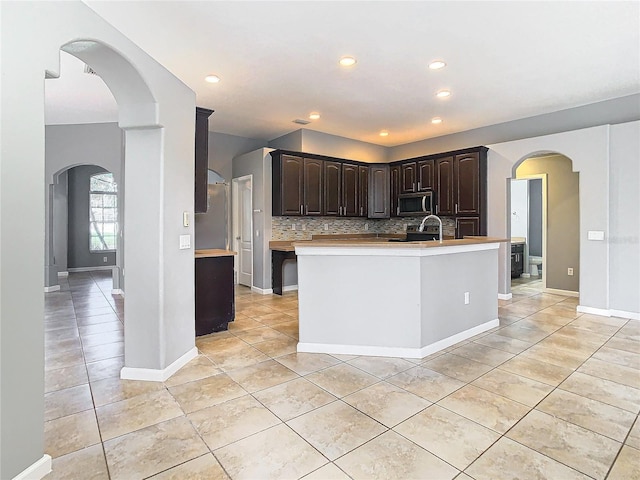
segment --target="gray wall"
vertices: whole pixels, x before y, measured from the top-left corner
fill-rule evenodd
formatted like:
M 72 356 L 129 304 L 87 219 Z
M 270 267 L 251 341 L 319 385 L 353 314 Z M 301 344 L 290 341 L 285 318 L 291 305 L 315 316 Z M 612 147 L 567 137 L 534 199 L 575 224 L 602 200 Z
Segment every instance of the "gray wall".
M 547 174 L 547 239 L 546 264 L 542 266 L 546 271 L 546 287 L 555 289 L 579 292 L 580 235 L 579 174 L 572 171 L 572 161 L 566 157 L 557 155 L 543 157 L 529 158 L 519 165 L 516 172 L 517 179 L 534 174 Z M 574 276 L 568 276 L 566 270 L 570 267 L 574 269 Z
M 259 148 L 267 146 L 267 140 L 248 138 L 220 133 L 209 132 L 208 157 L 208 168 L 216 172 L 228 182 L 232 177 L 232 161 L 234 157 L 253 151 Z M 210 128 L 215 129 L 215 118 L 216 114 L 215 111 L 209 119 Z
M 609 233 L 608 237 L 610 260 L 610 309 L 629 312 L 640 312 L 640 235 L 640 215 L 638 211 L 640 200 L 640 121 L 626 124 L 612 126 L 610 132 L 610 176 L 609 180 L 610 202 Z
M 542 179 L 533 179 L 528 181 L 529 189 L 529 232 L 528 241 L 529 255 L 538 256 L 542 256 Z
M 58 175 L 57 180 L 57 184 L 53 184 L 53 214 L 52 218 L 53 222 L 53 262 L 56 272 L 60 272 L 67 271 L 68 232 L 68 170 Z
M 104 168 L 92 165 L 83 165 L 68 170 L 68 251 L 67 256 L 68 268 L 81 268 L 111 266 L 116 264 L 116 252 L 91 252 L 89 248 L 90 225 L 89 218 L 89 184 L 91 175 L 107 172 Z
M 373 144 L 359 141 L 339 136 L 331 135 L 306 129 L 302 131 L 302 151 L 323 155 L 354 160 L 371 163 L 384 163 L 388 161 L 388 148 L 383 146 Z

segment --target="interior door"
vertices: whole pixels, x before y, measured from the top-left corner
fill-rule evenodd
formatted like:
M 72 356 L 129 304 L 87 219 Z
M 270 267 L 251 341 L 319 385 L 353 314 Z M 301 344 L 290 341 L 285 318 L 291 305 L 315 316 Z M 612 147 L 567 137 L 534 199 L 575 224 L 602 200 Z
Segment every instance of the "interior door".
M 242 177 L 233 180 L 236 191 L 234 198 L 236 201 L 236 205 L 234 218 L 235 222 L 234 235 L 235 233 L 234 246 L 238 254 L 237 261 L 237 283 L 243 285 L 250 287 L 252 286 L 253 255 L 252 234 L 253 229 L 252 218 L 253 209 L 252 196 L 252 175 L 248 176 Z

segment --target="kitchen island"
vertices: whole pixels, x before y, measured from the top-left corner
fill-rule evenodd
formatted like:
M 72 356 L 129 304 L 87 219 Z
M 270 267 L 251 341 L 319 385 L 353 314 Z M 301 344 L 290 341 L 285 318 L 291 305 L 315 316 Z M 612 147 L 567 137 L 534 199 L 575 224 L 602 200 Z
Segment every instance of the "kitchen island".
M 227 330 L 229 322 L 233 321 L 235 317 L 234 284 L 234 256 L 237 252 L 221 249 L 203 249 L 195 251 L 195 330 L 196 336 L 206 335 L 215 332 Z
M 498 314 L 498 243 L 508 240 L 484 237 L 469 237 L 455 240 L 397 243 L 384 241 L 377 242 L 353 240 L 294 242 L 298 265 L 299 329 L 298 352 L 306 352 L 420 358 L 499 325 Z

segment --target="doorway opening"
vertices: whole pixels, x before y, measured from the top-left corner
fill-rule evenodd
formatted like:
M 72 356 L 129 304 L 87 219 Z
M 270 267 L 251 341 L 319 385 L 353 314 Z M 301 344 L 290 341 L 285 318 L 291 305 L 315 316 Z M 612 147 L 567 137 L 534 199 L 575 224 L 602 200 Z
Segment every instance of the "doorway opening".
M 252 188 L 253 178 L 252 174 L 232 179 L 233 241 L 233 248 L 238 254 L 236 258 L 235 273 L 235 283 L 253 288 L 253 243 L 252 239 L 253 225 L 253 207 Z

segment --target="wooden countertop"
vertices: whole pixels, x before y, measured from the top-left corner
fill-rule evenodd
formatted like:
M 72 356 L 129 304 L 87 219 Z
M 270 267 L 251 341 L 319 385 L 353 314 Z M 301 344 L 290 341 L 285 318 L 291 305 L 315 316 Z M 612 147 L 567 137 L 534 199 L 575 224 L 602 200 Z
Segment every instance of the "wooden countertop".
M 388 242 L 389 239 L 394 238 L 404 238 L 405 234 L 386 234 L 366 233 L 364 234 L 343 234 L 321 235 L 312 235 L 312 240 L 293 240 L 271 241 L 269 243 L 269 248 L 276 251 L 289 252 L 295 251 L 294 243 L 305 244 L 314 243 L 320 241 L 324 242 L 347 241 L 356 241 L 366 243 L 379 243 Z
M 199 250 L 195 250 L 195 258 L 206 258 L 215 257 L 232 256 L 237 254 L 237 252 L 228 250 L 220 249 L 203 249 Z
M 272 241 L 268 244 L 271 250 L 290 252 L 295 251 L 295 246 L 328 247 L 369 247 L 400 248 L 417 248 L 466 245 L 502 242 L 508 242 L 510 239 L 481 236 L 466 236 L 462 239 L 445 238 L 442 243 L 435 241 L 389 242 L 389 238 L 403 238 L 405 235 L 397 234 L 392 235 L 378 236 L 369 236 L 365 237 L 344 235 L 334 237 L 332 236 L 326 236 L 326 238 L 314 238 L 310 240 L 284 241 Z

